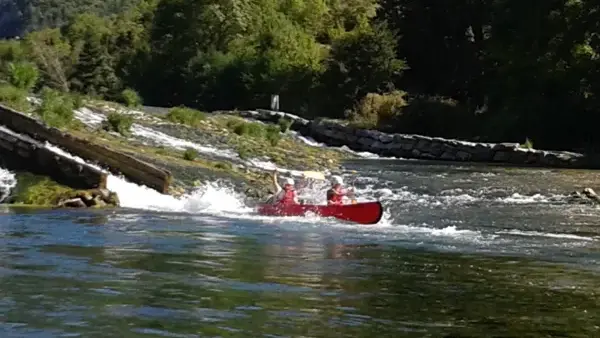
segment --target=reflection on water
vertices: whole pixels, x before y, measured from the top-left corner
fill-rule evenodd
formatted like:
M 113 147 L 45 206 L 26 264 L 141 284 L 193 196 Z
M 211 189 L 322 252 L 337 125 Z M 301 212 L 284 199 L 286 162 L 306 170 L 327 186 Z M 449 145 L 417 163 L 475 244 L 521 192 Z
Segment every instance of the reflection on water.
M 406 248 L 368 238 L 351 245 L 325 232 L 305 231 L 287 231 L 274 227 L 269 235 L 253 226 L 213 224 L 182 216 L 174 220 L 158 214 L 118 214 L 49 212 L 38 214 L 4 215 L 0 220 L 0 332 L 3 337 L 78 335 L 85 337 L 134 337 L 138 336 L 203 337 L 500 337 L 560 336 L 591 337 L 596 335 L 599 326 L 596 314 L 600 308 L 597 286 L 598 275 L 594 272 L 551 262 L 541 263 L 533 258 L 478 256 L 461 253 L 438 253 Z

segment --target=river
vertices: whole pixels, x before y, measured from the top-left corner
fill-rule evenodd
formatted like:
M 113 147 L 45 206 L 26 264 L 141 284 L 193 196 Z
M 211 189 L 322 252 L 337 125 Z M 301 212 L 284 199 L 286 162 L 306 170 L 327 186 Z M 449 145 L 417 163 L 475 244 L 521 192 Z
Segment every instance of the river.
M 600 251 L 599 209 L 593 206 L 567 204 L 565 194 L 599 181 L 595 172 L 474 166 L 424 165 L 411 161 L 365 160 L 348 163 L 346 181 L 356 186 L 363 200 L 381 199 L 388 213 L 379 224 L 368 226 L 345 224 L 331 219 L 273 218 L 257 216 L 240 204 L 240 198 L 224 187 L 215 184 L 181 201 L 153 201 L 150 193 L 130 203 L 143 210 L 93 211 L 21 211 L 5 208 L 0 218 L 0 335 L 4 337 L 478 337 L 589 337 L 598 335 L 600 302 L 598 287 Z M 126 201 L 137 196 L 121 194 Z

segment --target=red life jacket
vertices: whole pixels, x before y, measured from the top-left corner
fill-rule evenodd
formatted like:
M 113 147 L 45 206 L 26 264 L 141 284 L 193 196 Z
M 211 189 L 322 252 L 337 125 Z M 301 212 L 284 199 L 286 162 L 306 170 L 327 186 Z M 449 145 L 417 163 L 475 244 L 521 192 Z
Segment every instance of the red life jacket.
M 295 200 L 296 194 L 295 190 L 291 189 L 285 191 L 282 198 L 277 202 L 280 204 L 287 205 L 296 203 Z
M 342 205 L 343 203 L 343 194 L 332 189 L 328 192 L 328 204 L 331 205 Z

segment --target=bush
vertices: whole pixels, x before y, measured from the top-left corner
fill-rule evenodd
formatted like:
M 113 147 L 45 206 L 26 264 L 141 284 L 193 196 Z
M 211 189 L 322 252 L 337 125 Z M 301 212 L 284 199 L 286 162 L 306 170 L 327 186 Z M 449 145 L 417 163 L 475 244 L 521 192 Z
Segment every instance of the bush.
M 198 152 L 195 149 L 191 148 L 187 148 L 183 154 L 183 158 L 186 160 L 190 161 L 194 161 L 198 156 Z
M 534 149 L 533 146 L 533 141 L 532 141 L 528 138 L 526 138 L 525 142 L 522 144 L 520 144 L 520 148 L 527 149 Z
M 10 107 L 17 110 L 23 111 L 28 110 L 30 106 L 27 100 L 27 92 L 21 89 L 15 87 L 11 85 L 3 84 L 5 85 L 0 84 L 0 102 L 5 104 Z
M 70 93 L 71 96 L 73 104 L 73 108 L 75 109 L 79 109 L 83 107 L 84 105 L 85 96 L 79 93 Z
M 53 127 L 63 127 L 69 125 L 73 122 L 74 114 L 73 110 L 74 106 L 73 100 L 71 96 L 63 94 L 55 90 L 47 88 L 42 89 L 42 104 L 36 109 L 36 113 L 41 117 L 44 122 Z
M 247 136 L 259 138 L 265 136 L 265 129 L 264 125 L 257 122 L 242 122 L 233 129 L 235 133 L 241 136 Z
M 215 168 L 223 170 L 233 170 L 233 166 L 231 163 L 227 162 L 217 162 L 214 166 Z
M 126 105 L 131 108 L 136 108 L 142 105 L 142 99 L 137 92 L 131 89 L 127 88 L 127 89 L 123 90 L 121 94 L 121 98 Z
M 21 172 L 17 174 L 17 180 L 18 184 L 12 192 L 10 198 L 12 203 L 21 204 L 43 206 L 55 205 L 61 197 L 69 193 L 72 193 L 74 190 L 56 182 L 46 176 L 37 175 L 25 172 Z
M 203 112 L 193 109 L 182 106 L 178 107 L 175 107 L 170 110 L 166 117 L 166 119 L 172 122 L 177 123 L 183 124 L 194 127 L 199 125 L 201 121 L 205 120 L 207 116 Z
M 252 156 L 250 151 L 245 148 L 239 148 L 238 151 L 238 156 L 243 160 L 247 160 L 251 158 Z
M 40 76 L 38 69 L 33 63 L 27 62 L 20 62 L 14 63 L 10 62 L 8 66 L 8 70 L 11 84 L 16 87 L 23 90 L 30 91 L 34 88 L 37 83 Z
M 227 128 L 233 131 L 236 135 L 258 138 L 266 139 L 272 146 L 276 146 L 282 138 L 281 131 L 281 127 L 279 124 L 275 125 L 271 124 L 267 125 L 261 123 L 255 122 L 249 122 L 239 119 L 227 121 Z
M 281 132 L 284 133 L 286 133 L 290 128 L 293 123 L 293 120 L 286 118 L 283 117 L 278 120 L 278 124 Z
M 268 125 L 265 130 L 265 138 L 270 142 L 271 146 L 275 146 L 278 144 L 282 137 L 280 133 L 281 131 L 280 126 L 272 125 Z
M 405 98 L 406 92 L 394 91 L 389 93 L 383 94 L 370 93 L 360 100 L 358 104 L 347 115 L 351 124 L 357 127 L 368 129 L 374 129 L 386 127 L 399 115 L 403 107 L 407 106 Z
M 131 127 L 134 121 L 133 117 L 129 115 L 113 112 L 108 115 L 106 120 L 102 124 L 102 128 L 107 131 L 113 131 L 118 133 L 124 136 L 128 136 L 130 133 Z

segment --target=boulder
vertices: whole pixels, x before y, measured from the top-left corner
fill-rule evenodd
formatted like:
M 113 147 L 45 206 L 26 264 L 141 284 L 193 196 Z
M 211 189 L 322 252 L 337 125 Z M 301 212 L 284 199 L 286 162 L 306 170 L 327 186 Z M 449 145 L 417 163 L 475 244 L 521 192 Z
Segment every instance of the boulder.
M 106 189 L 92 189 L 90 190 L 76 191 L 58 199 L 56 206 L 60 208 L 83 208 L 92 207 L 96 208 L 113 207 L 118 207 L 120 204 L 117 194 Z

